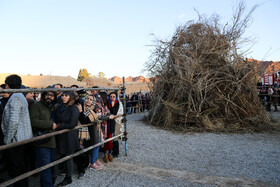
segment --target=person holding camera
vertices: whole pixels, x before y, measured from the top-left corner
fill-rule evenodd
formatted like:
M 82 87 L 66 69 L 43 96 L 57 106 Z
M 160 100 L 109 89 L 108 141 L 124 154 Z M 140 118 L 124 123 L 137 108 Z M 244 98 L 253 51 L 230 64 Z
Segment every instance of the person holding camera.
M 84 93 L 84 91 L 82 90 L 78 91 L 74 91 L 74 94 L 75 104 L 79 104 L 84 105 L 84 101 L 80 96 L 81 93 Z M 79 88 L 78 85 L 71 85 L 71 88 Z

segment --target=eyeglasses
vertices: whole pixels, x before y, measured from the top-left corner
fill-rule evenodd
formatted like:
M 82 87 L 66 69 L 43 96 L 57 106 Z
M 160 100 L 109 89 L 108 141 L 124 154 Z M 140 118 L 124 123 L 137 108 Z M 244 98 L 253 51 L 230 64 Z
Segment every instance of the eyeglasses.
M 116 96 L 110 96 L 110 98 L 116 98 Z
M 61 97 L 67 97 L 69 95 L 63 94 L 62 93 Z

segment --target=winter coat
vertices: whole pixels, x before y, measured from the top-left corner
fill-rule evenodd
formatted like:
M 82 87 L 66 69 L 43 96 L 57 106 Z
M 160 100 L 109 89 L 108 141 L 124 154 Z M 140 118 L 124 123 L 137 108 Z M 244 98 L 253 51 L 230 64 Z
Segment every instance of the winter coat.
M 60 125 L 59 126 L 56 130 L 68 129 L 72 129 L 76 127 L 78 123 L 79 115 L 79 111 L 76 105 L 74 104 L 75 100 L 71 99 L 67 105 L 67 106 L 62 105 L 64 104 L 59 104 L 55 111 L 55 123 Z M 78 130 L 74 130 L 74 131 L 67 132 L 56 136 L 57 137 L 56 141 L 57 145 L 57 149 L 60 154 L 69 154 L 73 153 L 78 150 L 80 150 L 80 146 L 78 136 Z
M 5 106 L 8 101 L 9 98 L 4 98 L 4 97 L 0 99 L 0 125 L 2 122 L 2 116 Z M 0 145 L 4 145 L 4 141 L 3 141 L 4 139 L 4 137 L 1 126 L 0 129 Z
M 110 120 L 112 119 L 109 120 L 110 129 L 110 133 L 112 134 L 114 133 L 116 135 L 120 133 L 121 123 L 121 121 L 122 117 L 119 117 L 115 119 Z M 109 105 L 109 109 L 111 114 L 116 115 L 123 115 L 123 106 L 121 102 L 118 101 L 120 100 L 116 100 L 114 106 L 111 105 L 111 101 L 108 102 L 110 102 Z
M 28 139 L 33 137 L 31 126 L 30 117 L 29 118 L 28 104 L 26 99 L 22 93 L 15 93 L 10 96 L 10 97 L 6 105 L 5 106 L 2 118 L 2 129 L 4 136 L 4 143 L 7 144 L 24 140 Z
M 89 146 L 99 143 L 99 128 L 98 123 L 94 122 L 91 122 L 88 117 L 85 116 L 83 112 L 81 112 L 80 115 L 79 121 L 80 119 L 81 124 L 94 124 L 89 126 L 88 125 L 88 130 L 90 138 L 88 141 L 88 146 Z
M 50 133 L 55 131 L 53 129 L 52 131 L 53 125 L 52 116 L 52 112 L 53 108 L 52 105 L 47 104 L 44 99 L 45 92 L 44 92 L 40 101 L 33 104 L 30 109 L 30 116 L 33 133 L 40 131 L 44 131 Z M 44 139 L 34 143 L 35 146 L 41 147 L 54 148 L 56 147 L 56 143 L 55 136 L 52 136 L 52 137 Z
M 124 124 L 122 122 L 123 117 L 121 116 L 117 118 L 115 118 L 115 130 L 114 134 L 115 136 L 120 134 L 120 133 L 124 132 Z M 124 114 L 123 107 L 122 103 L 120 102 L 119 101 L 119 106 L 118 110 L 117 115 L 122 115 Z

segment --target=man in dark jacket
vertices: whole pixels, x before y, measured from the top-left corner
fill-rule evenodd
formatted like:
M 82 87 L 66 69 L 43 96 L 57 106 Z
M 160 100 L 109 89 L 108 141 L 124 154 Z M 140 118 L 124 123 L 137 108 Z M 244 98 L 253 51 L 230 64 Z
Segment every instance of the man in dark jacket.
M 60 91 L 55 92 L 57 93 L 57 103 L 61 104 L 62 100 L 61 102 L 61 96 L 62 92 Z M 63 88 L 63 85 L 59 83 L 56 84 L 52 86 L 55 88 L 59 88 L 59 89 Z
M 96 102 L 98 102 L 102 104 L 103 104 L 103 100 L 99 93 L 99 90 L 92 90 L 92 95 L 94 95 L 96 99 Z M 94 86 L 91 88 L 100 88 L 98 86 Z
M 74 94 L 75 104 L 81 104 L 83 107 L 84 101 L 81 97 L 80 98 L 79 91 L 74 91 Z M 79 88 L 78 85 L 71 85 L 70 89 L 71 88 Z
M 5 106 L 8 101 L 9 97 L 10 94 L 8 93 L 1 93 L 0 96 L 0 125 L 2 121 L 2 117 Z M 2 130 L 2 128 L 0 128 L 0 145 L 4 145 L 4 136 Z M 5 84 L 2 84 L 0 87 L 0 89 L 5 89 Z
M 43 92 L 40 101 L 33 104 L 30 109 L 30 114 L 31 122 L 34 134 L 40 133 L 43 134 L 53 132 L 57 127 L 56 123 L 54 123 L 52 119 L 53 113 L 53 107 L 57 99 L 56 92 Z M 56 141 L 54 136 L 44 139 L 34 143 L 35 149 L 35 154 L 38 167 L 48 164 L 54 161 L 55 157 Z M 49 168 L 40 172 L 40 180 L 41 186 L 52 186 L 55 178 L 54 173 L 52 173 L 53 169 Z
M 8 102 L 9 96 L 11 94 L 7 93 L 0 93 L 0 145 L 4 145 L 4 137 L 1 126 L 2 119 L 2 115 L 6 104 Z M 0 151 L 0 171 L 4 170 L 5 168 L 6 162 L 5 164 L 5 159 L 4 152 L 2 151 Z M 6 89 L 5 84 L 2 84 L 0 87 L 0 89 Z

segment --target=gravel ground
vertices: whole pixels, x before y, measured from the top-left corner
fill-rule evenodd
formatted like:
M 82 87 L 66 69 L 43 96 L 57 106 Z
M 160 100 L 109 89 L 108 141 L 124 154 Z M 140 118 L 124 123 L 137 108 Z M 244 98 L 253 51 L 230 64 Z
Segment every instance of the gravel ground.
M 67 186 L 130 186 L 230 186 L 280 186 L 280 138 L 279 134 L 224 134 L 202 133 L 180 134 L 158 129 L 144 124 L 141 120 L 148 113 L 129 114 L 127 123 L 128 133 L 128 155 L 125 157 L 124 147 L 124 143 L 120 143 L 120 156 L 111 163 L 105 164 L 103 170 L 99 171 L 87 170 L 85 177 L 81 179 L 77 179 L 77 173 L 74 174 L 72 184 Z M 59 177 L 56 184 L 61 181 L 64 177 Z M 103 154 L 100 153 L 100 161 L 102 161 Z

